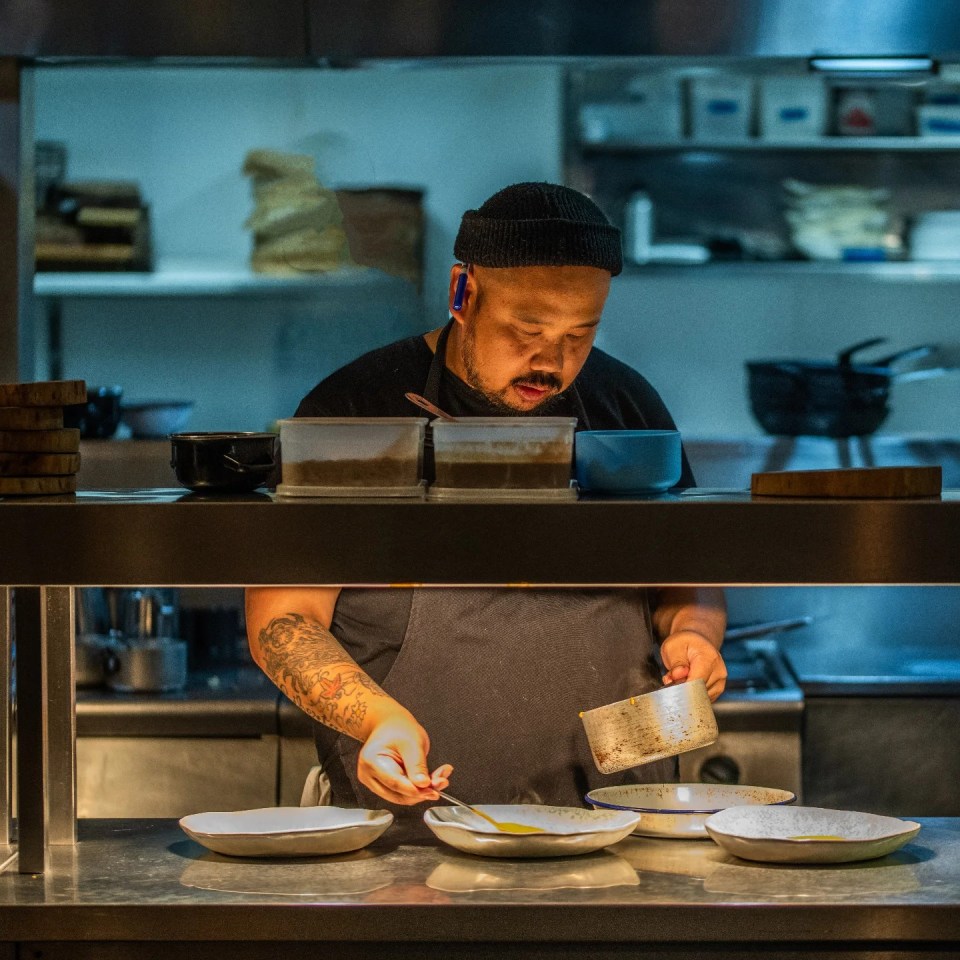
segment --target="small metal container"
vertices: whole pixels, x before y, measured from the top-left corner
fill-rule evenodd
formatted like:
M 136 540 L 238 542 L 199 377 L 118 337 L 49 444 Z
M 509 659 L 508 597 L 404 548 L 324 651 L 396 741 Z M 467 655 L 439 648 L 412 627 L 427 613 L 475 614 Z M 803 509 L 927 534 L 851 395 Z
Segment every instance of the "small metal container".
M 716 742 L 718 729 L 704 680 L 698 679 L 663 687 L 655 691 L 583 712 L 581 716 L 597 769 L 604 773 L 609 774 L 683 753 Z
M 182 640 L 150 638 L 131 640 L 107 654 L 105 668 L 107 685 L 114 690 L 122 692 L 169 692 L 184 689 L 187 677 L 187 644 Z

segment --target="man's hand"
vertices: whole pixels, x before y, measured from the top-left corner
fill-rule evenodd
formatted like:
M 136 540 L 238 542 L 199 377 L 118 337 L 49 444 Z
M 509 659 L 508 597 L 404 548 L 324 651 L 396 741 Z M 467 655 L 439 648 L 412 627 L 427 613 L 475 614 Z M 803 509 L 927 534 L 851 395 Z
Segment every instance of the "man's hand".
M 397 711 L 377 724 L 366 739 L 358 758 L 358 779 L 370 790 L 387 801 L 401 805 L 410 805 L 439 799 L 438 789 L 446 789 L 453 769 L 449 764 L 442 765 L 431 774 L 426 766 L 430 740 L 425 730 L 409 713 Z
M 683 629 L 667 637 L 661 645 L 661 657 L 667 673 L 663 677 L 664 685 L 670 685 L 674 683 L 699 679 L 704 679 L 711 702 L 716 700 L 724 690 L 727 676 L 726 667 L 719 651 L 714 644 L 701 634 L 689 629 Z

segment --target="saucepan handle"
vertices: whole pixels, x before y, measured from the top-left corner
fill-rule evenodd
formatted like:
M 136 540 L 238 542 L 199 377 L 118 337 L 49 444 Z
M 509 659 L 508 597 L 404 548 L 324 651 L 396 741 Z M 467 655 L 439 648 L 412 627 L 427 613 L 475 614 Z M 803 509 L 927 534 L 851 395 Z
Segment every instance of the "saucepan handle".
M 242 464 L 234 458 L 228 455 L 224 455 L 223 460 L 227 467 L 234 472 L 244 475 L 249 474 L 267 474 L 276 467 L 274 462 L 255 464 Z

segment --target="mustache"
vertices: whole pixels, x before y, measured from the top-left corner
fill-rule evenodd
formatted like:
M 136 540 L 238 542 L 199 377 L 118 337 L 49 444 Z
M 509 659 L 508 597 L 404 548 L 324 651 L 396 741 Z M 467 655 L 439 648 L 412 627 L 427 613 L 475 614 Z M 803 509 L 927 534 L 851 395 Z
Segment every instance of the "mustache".
M 547 388 L 552 388 L 558 391 L 562 388 L 562 381 L 557 375 L 544 372 L 532 372 L 524 376 L 515 378 L 511 382 L 516 385 L 530 385 Z

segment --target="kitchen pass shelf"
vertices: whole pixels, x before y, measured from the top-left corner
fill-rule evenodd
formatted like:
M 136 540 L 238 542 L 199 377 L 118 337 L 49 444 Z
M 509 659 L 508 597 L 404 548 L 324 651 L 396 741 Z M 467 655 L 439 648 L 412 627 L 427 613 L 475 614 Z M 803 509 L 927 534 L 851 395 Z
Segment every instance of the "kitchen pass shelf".
M 242 265 L 199 261 L 161 260 L 153 272 L 39 272 L 34 277 L 34 295 L 43 298 L 68 297 L 179 296 L 222 296 L 259 294 L 269 296 L 300 296 L 332 290 L 359 287 L 398 285 L 409 283 L 378 270 L 358 266 L 344 267 L 329 272 L 282 276 L 259 274 Z
M 639 278 L 643 277 L 672 276 L 681 273 L 706 271 L 713 274 L 754 276 L 803 277 L 847 276 L 872 280 L 920 282 L 960 282 L 960 259 L 929 261 L 816 261 L 794 260 L 765 261 L 741 260 L 714 260 L 699 264 L 659 263 L 625 264 L 623 277 Z

